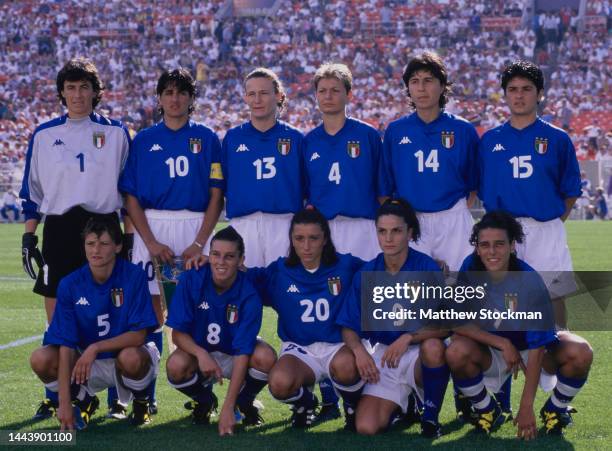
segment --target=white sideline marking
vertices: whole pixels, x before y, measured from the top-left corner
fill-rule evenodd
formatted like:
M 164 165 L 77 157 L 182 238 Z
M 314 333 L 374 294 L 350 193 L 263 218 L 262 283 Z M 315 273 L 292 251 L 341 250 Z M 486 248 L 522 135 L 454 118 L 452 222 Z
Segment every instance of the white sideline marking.
M 30 281 L 34 282 L 34 280 L 30 278 L 26 277 L 8 276 L 0 276 L 0 281 L 18 281 L 23 282 Z
M 36 341 L 43 339 L 43 335 L 36 335 L 38 336 L 33 336 L 20 339 L 9 343 L 4 345 L 0 345 L 0 350 L 3 350 L 16 347 Z

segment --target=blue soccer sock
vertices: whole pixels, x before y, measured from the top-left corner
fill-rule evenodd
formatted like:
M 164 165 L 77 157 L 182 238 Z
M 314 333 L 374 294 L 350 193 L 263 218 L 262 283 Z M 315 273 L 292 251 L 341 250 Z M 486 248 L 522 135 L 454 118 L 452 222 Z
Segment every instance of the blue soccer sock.
M 45 387 L 45 398 L 50 400 L 51 402 L 55 404 L 59 404 L 59 401 L 58 392 L 51 391 L 49 388 Z
M 450 372 L 449 367 L 445 364 L 441 366 L 432 368 L 421 364 L 424 395 L 424 411 L 422 417 L 422 421 L 429 421 L 437 423 L 439 415 L 450 376 Z
M 557 383 L 553 390 L 553 392 L 545 404 L 544 409 L 550 411 L 565 412 L 571 402 L 586 382 L 586 378 L 571 378 L 564 376 L 557 372 Z
M 148 387 L 148 391 L 147 395 L 148 399 L 152 402 L 156 402 L 156 387 L 157 377 L 155 377 L 151 382 Z
M 511 394 L 512 378 L 513 377 L 509 376 L 504 383 L 498 392 L 495 393 L 495 398 L 500 405 L 501 409 L 506 412 L 511 410 Z
M 107 393 L 107 404 L 109 409 L 112 407 L 113 401 L 118 400 L 118 394 L 116 389 L 117 388 L 113 386 L 108 388 Z
M 249 368 L 246 375 L 244 384 L 238 396 L 236 405 L 241 406 L 246 406 L 252 404 L 256 397 L 267 384 L 268 382 L 268 375 L 265 373 L 254 368 Z
M 175 382 L 168 380 L 169 384 L 174 388 L 178 390 L 195 401 L 201 403 L 212 403 L 213 397 L 213 393 L 212 384 L 204 385 L 204 379 L 199 372 L 196 372 L 192 378 L 184 382 Z
M 463 379 L 455 378 L 455 383 L 461 393 L 469 399 L 475 411 L 481 413 L 495 409 L 495 402 L 488 392 L 485 386 L 482 371 L 476 377 Z
M 319 384 L 322 400 L 322 405 L 330 405 L 337 404 L 339 399 L 334 387 L 332 380 L 327 378 L 320 381 Z
M 345 408 L 351 408 L 355 409 L 360 398 L 362 393 L 365 382 L 359 377 L 349 385 L 344 385 L 339 383 L 332 379 L 331 381 L 333 385 L 338 391 L 343 400 Z

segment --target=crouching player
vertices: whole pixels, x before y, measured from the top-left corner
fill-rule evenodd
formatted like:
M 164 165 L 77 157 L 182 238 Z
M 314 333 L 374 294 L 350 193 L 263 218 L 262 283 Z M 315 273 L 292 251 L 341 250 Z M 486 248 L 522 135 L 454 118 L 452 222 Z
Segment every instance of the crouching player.
M 304 428 L 311 426 L 315 420 L 319 421 L 316 412 L 318 401 L 311 388 L 315 383 L 328 378 L 344 400 L 345 427 L 348 431 L 354 429 L 354 413 L 364 384 L 359 375 L 352 352 L 342 342 L 341 329 L 335 322 L 355 272 L 364 262 L 348 254 L 337 254 L 331 237 L 329 223 L 321 212 L 311 207 L 297 212 L 292 218 L 289 231 L 290 245 L 288 258 L 282 257 L 266 268 L 249 269 L 249 273 L 260 289 L 265 303 L 275 309 L 278 315 L 278 334 L 282 341 L 280 358 L 270 373 L 269 388 L 274 398 L 292 405 L 293 414 L 291 422 L 293 427 Z
M 262 302 L 255 289 L 239 269 L 244 264 L 244 243 L 242 237 L 230 226 L 213 235 L 208 263 L 181 275 L 169 309 L 167 325 L 173 329 L 172 336 L 177 349 L 169 356 L 167 363 L 167 374 L 170 385 L 194 400 L 193 419 L 194 424 L 209 424 L 211 412 L 217 407 L 217 399 L 213 392 L 214 381 L 221 383 L 223 378 L 231 379 L 219 419 L 219 435 L 232 434 L 236 421 L 236 406 L 244 416 L 243 425 L 256 425 L 262 422 L 257 409 L 253 404 L 256 396 L 267 384 L 268 374 L 276 359 L 275 351 L 267 344 L 257 338 L 262 322 Z
M 477 416 L 475 423 L 476 430 L 487 434 L 504 422 L 502 411 L 494 398 L 488 393 L 495 392 L 519 369 L 524 369 L 526 379 L 517 416 L 513 423 L 518 427 L 517 436 L 528 440 L 536 437 L 536 421 L 533 405 L 538 384 L 545 390 L 553 392 L 539 412 L 547 434 L 559 434 L 572 423 L 570 402 L 585 384 L 594 354 L 589 344 L 581 337 L 568 333 L 559 336 L 553 331 L 487 331 L 473 327 L 462 327 L 457 329 L 446 352 L 446 357 L 456 385 L 471 402 Z M 489 284 L 488 295 L 505 298 L 507 292 L 513 293 L 515 304 L 520 305 L 529 297 L 540 296 L 549 301 L 547 289 L 539 275 L 534 272 L 530 280 L 536 283 L 519 284 L 509 276 L 508 271 L 534 271 L 530 266 L 516 257 L 516 247 L 524 238 L 522 227 L 512 216 L 504 212 L 496 211 L 488 213 L 474 226 L 470 241 L 475 247 L 474 253 L 465 259 L 460 271 L 485 271 L 493 283 Z M 538 292 L 534 294 L 534 285 Z
M 119 224 L 114 220 L 101 217 L 90 219 L 83 231 L 85 252 L 88 264 L 62 279 L 59 285 L 56 310 L 42 347 L 34 351 L 31 357 L 31 367 L 48 389 L 59 392 L 59 408 L 57 414 L 62 429 L 85 428 L 100 402 L 94 393 L 116 385 L 121 399 L 129 399 L 131 391 L 134 397 L 131 421 L 137 425 L 149 423 L 148 387 L 157 375 L 159 364 L 159 352 L 153 343 L 144 343 L 147 333 L 158 326 L 147 287 L 146 274 L 137 266 L 116 257 L 121 250 L 122 236 Z
M 371 435 L 386 430 L 391 423 L 398 408 L 405 414 L 412 414 L 414 400 L 411 396 L 414 391 L 424 407 L 421 423 L 422 436 L 435 439 L 442 434 L 438 418 L 449 378 L 449 371 L 444 359 L 445 348 L 442 339 L 444 332 L 424 329 L 408 332 L 397 331 L 369 332 L 361 330 L 361 273 L 357 273 L 338 320 L 338 324 L 342 325 L 344 341 L 354 354 L 359 372 L 362 378 L 367 381 L 356 414 L 356 428 L 358 433 Z M 430 257 L 409 247 L 410 240 L 418 241 L 420 234 L 419 224 L 415 211 L 405 200 L 386 200 L 378 211 L 375 219 L 379 244 L 383 252 L 362 267 L 361 271 L 386 271 L 392 275 L 402 271 L 415 271 L 438 274 L 432 276 L 433 283 L 441 283 L 442 275 L 439 265 Z M 367 339 L 373 347 L 369 352 L 360 338 Z

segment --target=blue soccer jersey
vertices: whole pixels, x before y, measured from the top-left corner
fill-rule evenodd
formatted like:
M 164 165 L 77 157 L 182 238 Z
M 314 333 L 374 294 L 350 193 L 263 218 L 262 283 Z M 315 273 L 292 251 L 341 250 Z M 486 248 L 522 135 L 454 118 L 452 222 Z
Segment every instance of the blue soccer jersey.
M 546 302 L 550 306 L 550 298 L 543 280 L 532 267 L 522 260 L 518 259 L 518 265 L 519 271 L 528 273 L 528 277 L 508 277 L 500 282 L 492 283 L 487 280 L 487 306 L 501 311 L 505 309 L 518 310 L 522 304 L 531 302 L 538 304 L 538 309 L 543 307 L 541 302 Z M 549 346 L 555 344 L 558 340 L 555 330 L 534 330 L 530 331 L 516 330 L 498 330 L 501 323 L 491 321 L 487 330 L 491 333 L 501 336 L 510 340 L 517 350 L 534 349 L 543 346 Z M 476 271 L 474 254 L 470 254 L 463 262 L 460 270 L 459 281 L 476 278 L 479 283 L 483 282 L 482 278 L 473 273 L 470 275 L 469 271 Z M 529 310 L 529 307 L 523 307 L 522 310 Z
M 362 331 L 361 326 L 361 280 L 363 272 L 380 271 L 385 271 L 384 254 L 380 253 L 375 259 L 368 262 L 355 275 L 349 292 L 345 298 L 344 303 L 336 321 L 339 326 L 351 329 L 360 335 L 361 338 L 368 339 L 372 345 L 379 343 L 389 345 L 407 331 Z M 410 249 L 406 260 L 400 271 L 419 272 L 426 274 L 435 273 L 430 281 L 437 284 L 442 282 L 442 274 L 439 265 L 429 256 L 414 249 Z
M 304 179 L 302 161 L 303 136 L 300 131 L 281 121 L 265 132 L 260 132 L 249 122 L 229 130 L 224 138 L 222 148 L 222 165 L 226 189 L 226 213 L 228 218 L 241 217 L 258 211 L 273 214 L 294 213 L 302 209 L 304 196 Z
M 205 212 L 209 202 L 209 187 L 223 188 L 223 175 L 221 169 L 220 143 L 218 137 L 210 128 L 189 120 L 180 130 L 171 130 L 163 121 L 142 131 L 135 137 L 126 167 L 119 181 L 119 191 L 130 194 L 137 198 L 141 207 L 145 209 L 174 210 L 188 210 L 196 212 Z
M 377 130 L 366 123 L 347 117 L 344 127 L 333 136 L 327 133 L 323 125 L 317 127 L 305 136 L 304 165 L 306 169 L 307 193 L 308 203 L 313 205 L 324 214 L 327 219 L 332 219 L 338 215 L 356 218 L 374 218 L 378 205 L 377 197 L 389 190 L 382 164 L 382 143 Z
M 158 327 L 158 322 L 153 309 L 144 271 L 138 266 L 117 257 L 112 274 L 104 284 L 98 284 L 94 280 L 88 264 L 68 275 L 60 281 L 57 293 L 57 302 L 52 321 L 42 343 L 46 344 L 65 346 L 83 351 L 91 344 L 116 337 L 126 332 L 144 330 L 152 331 Z M 97 359 L 115 357 L 118 352 L 97 354 Z
M 385 194 L 405 198 L 418 212 L 437 212 L 449 209 L 461 199 L 467 197 L 470 192 L 476 190 L 478 185 L 477 178 L 478 173 L 476 164 L 479 139 L 475 128 L 467 121 L 459 117 L 443 112 L 432 123 L 425 123 L 415 113 L 390 123 L 384 135 L 384 163 L 387 176 L 391 182 L 391 187 Z
M 257 292 L 244 273 L 238 272 L 237 277 L 230 289 L 221 294 L 217 293 L 213 281 L 210 265 L 207 264 L 197 270 L 193 269 L 185 272 L 181 275 L 170 305 L 168 318 L 166 324 L 170 327 L 191 336 L 197 345 L 211 352 L 218 351 L 230 355 L 249 355 L 253 353 L 262 321 L 262 302 Z
M 504 210 L 517 217 L 530 217 L 540 221 L 546 221 L 561 217 L 565 211 L 565 198 L 581 196 L 580 173 L 574 147 L 568 135 L 562 130 L 538 118 L 534 123 L 521 130 L 516 129 L 508 122 L 485 133 L 482 138 L 479 151 L 480 180 L 479 195 L 487 211 Z
M 341 329 L 336 323 L 336 318 L 342 306 L 345 294 L 349 289 L 353 275 L 364 262 L 348 254 L 337 254 L 339 260 L 332 266 L 321 266 L 313 273 L 309 272 L 300 264 L 294 267 L 287 267 L 286 258 L 282 257 L 265 268 L 249 269 L 248 273 L 260 291 L 265 304 L 270 306 L 278 313 L 278 323 L 277 332 L 282 341 L 287 341 L 306 346 L 316 342 L 338 343 L 342 341 Z

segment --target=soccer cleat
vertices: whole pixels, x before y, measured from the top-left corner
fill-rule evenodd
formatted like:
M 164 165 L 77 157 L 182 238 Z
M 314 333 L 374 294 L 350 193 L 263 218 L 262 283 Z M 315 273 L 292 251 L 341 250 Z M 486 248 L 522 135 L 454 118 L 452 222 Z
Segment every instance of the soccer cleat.
M 100 403 L 98 397 L 94 395 L 95 396 L 86 395 L 84 399 L 75 401 L 74 404 L 77 408 L 79 410 L 80 416 L 83 422 L 83 429 L 87 427 L 93 415 L 98 408 Z
M 73 413 L 75 429 L 79 431 L 83 430 L 87 427 L 87 423 L 84 421 L 81 410 L 80 409 L 76 404 L 73 404 Z
M 47 419 L 53 417 L 56 413 L 57 407 L 58 409 L 58 404 L 46 397 L 40 404 L 36 411 L 34 417 L 33 415 L 33 420 L 39 421 Z
M 158 412 L 158 405 L 156 400 L 155 400 L 149 403 L 149 414 L 152 415 L 156 415 Z
M 296 428 L 303 429 L 307 428 L 313 425 L 317 418 L 316 412 L 318 405 L 318 400 L 315 395 L 314 400 L 314 405 L 309 408 L 302 406 L 295 406 L 292 413 L 291 422 L 292 427 Z
M 513 418 L 514 418 L 513 415 L 512 409 L 507 409 L 509 410 L 502 410 L 502 415 L 504 418 L 504 422 L 501 424 L 512 422 Z
M 442 429 L 440 423 L 432 421 L 427 420 L 421 422 L 421 436 L 425 438 L 436 439 L 442 436 Z
M 150 423 L 151 421 L 150 412 L 150 408 L 148 399 L 134 399 L 133 403 L 132 412 L 130 415 L 130 423 L 135 426 L 138 426 Z
M 126 406 L 120 403 L 118 399 L 114 399 L 110 407 L 107 414 L 107 418 L 114 419 L 122 420 L 127 418 L 127 411 Z
M 345 419 L 345 423 L 344 430 L 351 432 L 356 432 L 356 412 L 354 406 L 347 406 L 345 402 L 343 405 Z
M 474 424 L 478 421 L 478 415 L 473 409 L 470 401 L 467 397 L 462 394 L 457 394 L 455 397 L 455 401 L 456 415 L 459 420 L 465 423 Z
M 195 401 L 191 404 L 193 406 L 192 417 L 192 423 L 198 425 L 206 425 L 210 424 L 210 419 L 212 412 L 217 410 L 218 404 L 218 400 L 215 394 L 211 392 L 211 401 L 207 403 L 203 403 Z
M 544 406 L 540 411 L 540 417 L 544 423 L 545 433 L 548 435 L 562 435 L 565 428 L 573 425 L 572 413 L 576 413 L 575 409 L 569 406 L 565 412 L 551 411 L 547 411 Z
M 238 406 L 239 411 L 242 415 L 242 424 L 246 426 L 258 426 L 264 423 L 264 421 L 260 414 L 260 411 L 263 410 L 263 405 L 259 400 L 255 400 L 250 404 L 242 406 Z
M 477 433 L 483 433 L 489 435 L 492 431 L 496 429 L 503 424 L 505 419 L 502 413 L 502 411 L 498 404 L 494 401 L 494 407 L 492 410 L 485 412 L 477 413 L 476 421 L 474 424 Z
M 332 403 L 330 404 L 323 404 L 321 407 L 319 412 L 317 416 L 317 423 L 321 423 L 333 420 L 342 417 L 339 407 L 337 403 Z
M 390 422 L 390 426 L 402 428 L 408 428 L 414 424 L 421 422 L 421 415 L 422 413 L 419 408 L 416 396 L 413 391 L 409 396 L 408 401 L 408 405 L 405 413 L 402 412 L 400 408 L 399 408 L 392 414 Z

